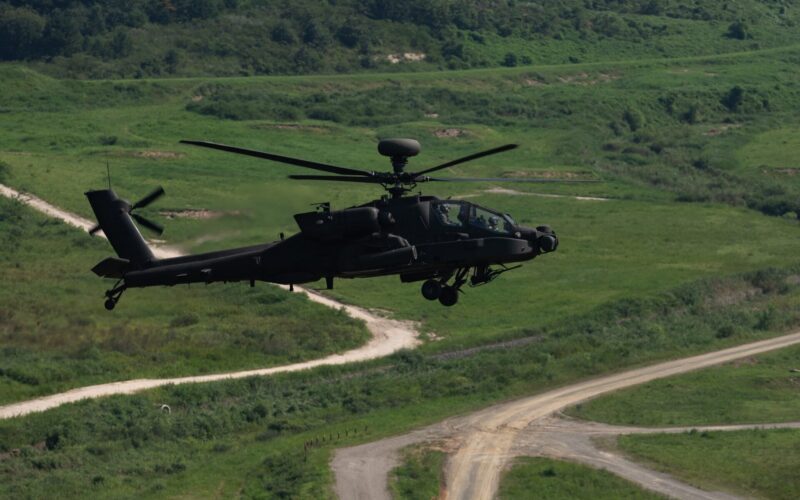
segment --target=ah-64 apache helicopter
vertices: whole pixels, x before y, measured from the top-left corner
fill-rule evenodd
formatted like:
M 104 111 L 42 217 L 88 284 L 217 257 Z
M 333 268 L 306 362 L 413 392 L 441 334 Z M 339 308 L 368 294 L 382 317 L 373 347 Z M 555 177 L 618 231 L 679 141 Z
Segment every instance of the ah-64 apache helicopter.
M 132 220 L 160 234 L 164 228 L 134 212 L 153 202 L 165 193 L 160 187 L 133 204 L 119 198 L 111 188 L 86 192 L 98 222 L 92 233 L 102 229 L 118 255 L 103 260 L 91 270 L 99 276 L 119 279 L 106 293 L 105 309 L 113 309 L 126 289 L 152 286 L 218 282 L 261 281 L 291 285 L 312 282 L 325 278 L 328 289 L 333 287 L 334 278 L 352 278 L 399 275 L 402 282 L 422 282 L 422 296 L 448 306 L 455 305 L 464 284 L 476 286 L 488 283 L 506 271 L 520 267 L 507 265 L 530 260 L 542 254 L 555 251 L 559 243 L 555 232 L 547 225 L 530 228 L 518 225 L 509 215 L 465 201 L 407 194 L 419 183 L 448 181 L 559 182 L 549 179 L 466 178 L 428 177 L 432 173 L 458 164 L 517 148 L 510 144 L 473 154 L 416 172 L 405 171 L 409 158 L 421 152 L 419 142 L 409 139 L 385 139 L 378 144 L 379 153 L 390 158 L 393 170 L 387 173 L 346 168 L 203 141 L 180 141 L 183 143 L 305 167 L 335 175 L 289 175 L 291 179 L 365 183 L 381 185 L 390 194 L 365 204 L 341 210 L 331 210 L 329 203 L 319 204 L 318 210 L 294 215 L 301 232 L 284 239 L 260 245 L 165 259 L 156 259 Z

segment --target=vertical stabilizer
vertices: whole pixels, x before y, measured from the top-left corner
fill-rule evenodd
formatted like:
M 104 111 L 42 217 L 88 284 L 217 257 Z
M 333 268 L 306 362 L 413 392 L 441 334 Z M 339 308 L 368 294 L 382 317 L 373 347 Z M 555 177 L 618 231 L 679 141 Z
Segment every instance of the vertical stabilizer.
M 131 208 L 128 202 L 119 198 L 112 189 L 85 192 L 94 212 L 100 227 L 103 231 L 119 257 L 128 260 L 136 268 L 148 267 L 155 259 L 147 244 L 129 214 Z

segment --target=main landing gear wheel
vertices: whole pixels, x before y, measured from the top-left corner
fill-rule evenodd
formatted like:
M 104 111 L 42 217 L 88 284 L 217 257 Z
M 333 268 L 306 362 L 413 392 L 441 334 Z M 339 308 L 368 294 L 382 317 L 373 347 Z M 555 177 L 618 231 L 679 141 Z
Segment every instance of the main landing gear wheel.
M 448 307 L 452 306 L 456 304 L 458 300 L 458 291 L 456 288 L 449 286 L 442 286 L 438 299 L 441 304 Z
M 436 280 L 428 280 L 423 283 L 421 288 L 421 292 L 424 297 L 429 300 L 435 300 L 439 298 L 442 290 L 442 286 L 440 282 Z
M 127 286 L 123 281 L 123 279 L 120 279 L 113 288 L 105 292 L 106 299 L 104 303 L 104 306 L 106 310 L 110 311 L 114 309 L 122 294 L 126 290 Z

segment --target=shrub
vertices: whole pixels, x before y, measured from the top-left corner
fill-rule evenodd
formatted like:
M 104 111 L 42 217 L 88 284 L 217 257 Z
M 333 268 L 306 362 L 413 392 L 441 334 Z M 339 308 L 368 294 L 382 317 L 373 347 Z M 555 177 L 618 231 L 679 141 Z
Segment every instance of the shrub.
M 726 35 L 729 39 L 730 38 L 742 40 L 752 38 L 750 34 L 748 25 L 742 20 L 737 20 L 729 25 Z

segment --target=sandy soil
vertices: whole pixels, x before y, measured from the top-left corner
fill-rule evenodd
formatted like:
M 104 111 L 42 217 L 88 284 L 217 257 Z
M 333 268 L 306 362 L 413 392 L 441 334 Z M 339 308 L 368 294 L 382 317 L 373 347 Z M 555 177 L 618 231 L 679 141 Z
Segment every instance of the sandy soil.
M 143 379 L 124 381 L 85 387 L 28 401 L 0 406 L 0 418 L 7 418 L 42 411 L 75 401 L 117 394 L 128 394 L 164 385 L 206 382 L 303 370 L 325 365 L 335 365 L 367 360 L 390 355 L 398 350 L 416 347 L 419 343 L 417 326 L 411 322 L 388 319 L 362 308 L 343 304 L 310 290 L 295 286 L 297 292 L 306 294 L 310 300 L 331 308 L 344 309 L 351 317 L 364 321 L 373 338 L 365 345 L 346 352 L 304 362 L 268 368 L 200 376 L 163 379 Z M 10 198 L 15 198 L 41 212 L 87 231 L 94 226 L 94 222 L 58 208 L 32 195 L 22 193 L 0 184 L 0 194 Z M 178 248 L 150 243 L 156 258 L 165 258 L 184 255 Z
M 611 198 L 607 198 L 586 196 L 578 196 L 531 192 L 526 192 L 500 187 L 493 187 L 481 191 L 481 193 L 516 196 L 529 196 L 547 198 L 567 198 L 582 201 L 611 201 Z M 465 199 L 480 196 L 480 193 L 474 193 L 454 196 L 455 199 Z
M 592 379 L 519 400 L 494 406 L 463 417 L 454 418 L 407 434 L 336 451 L 331 465 L 336 477 L 335 490 L 341 499 L 388 499 L 387 479 L 389 471 L 398 465 L 398 453 L 403 447 L 420 442 L 445 439 L 457 446 L 457 451 L 449 456 L 445 471 L 446 497 L 456 499 L 490 499 L 496 495 L 501 474 L 512 458 L 521 454 L 540 454 L 582 461 L 591 465 L 598 465 L 604 460 L 616 463 L 615 467 L 601 465 L 647 488 L 682 498 L 728 498 L 722 494 L 703 492 L 670 478 L 618 457 L 613 460 L 602 452 L 590 452 L 577 445 L 562 444 L 553 427 L 552 415 L 567 407 L 612 391 L 778 349 L 800 343 L 800 332 L 687 358 L 667 362 Z M 652 428 L 641 431 L 654 432 Z

